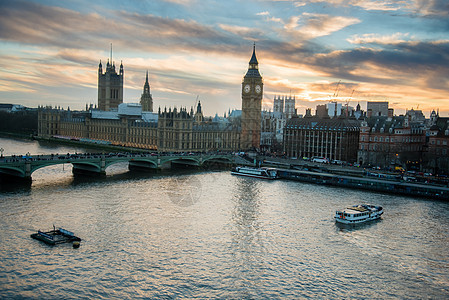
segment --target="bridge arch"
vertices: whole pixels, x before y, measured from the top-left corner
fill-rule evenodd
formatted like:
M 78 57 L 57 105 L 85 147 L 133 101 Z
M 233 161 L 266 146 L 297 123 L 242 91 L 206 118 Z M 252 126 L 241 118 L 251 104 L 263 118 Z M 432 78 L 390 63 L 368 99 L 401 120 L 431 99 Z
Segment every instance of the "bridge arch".
M 141 158 L 133 158 L 129 160 L 129 167 L 130 169 L 134 168 L 149 169 L 157 169 L 158 167 L 158 163 L 157 158 L 139 157 Z
M 26 177 L 26 172 L 23 168 L 15 167 L 4 166 L 0 167 L 0 173 L 4 175 L 7 175 L 17 177 Z
M 188 157 L 176 157 L 170 158 L 165 160 L 164 163 L 169 162 L 177 164 L 189 165 L 194 166 L 199 166 L 201 163 L 201 158 L 199 157 L 193 157 L 186 156 Z
M 210 162 L 210 161 L 217 162 L 224 162 L 233 163 L 234 161 L 234 159 L 228 156 L 221 156 L 217 157 L 211 157 L 204 159 L 203 163 Z

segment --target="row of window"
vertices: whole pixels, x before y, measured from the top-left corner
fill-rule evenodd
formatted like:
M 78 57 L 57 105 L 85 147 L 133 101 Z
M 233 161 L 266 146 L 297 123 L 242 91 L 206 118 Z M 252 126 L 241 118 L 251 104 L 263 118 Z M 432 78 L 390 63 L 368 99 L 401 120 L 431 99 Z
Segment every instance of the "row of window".
M 375 151 L 387 151 L 391 152 L 412 151 L 422 151 L 422 149 L 421 145 L 413 145 L 415 144 L 409 145 L 402 145 L 399 147 L 390 147 L 389 145 L 383 144 L 365 144 L 361 143 L 360 145 L 360 149 L 362 150 Z
M 442 145 L 446 146 L 447 145 L 447 141 L 446 140 L 440 141 L 441 140 L 436 140 L 436 143 L 435 140 L 431 140 L 430 143 L 433 145 Z
M 376 137 L 369 137 L 369 141 L 372 142 L 389 142 L 394 143 L 395 141 L 400 142 L 408 142 L 406 143 L 413 142 L 423 142 L 423 138 L 421 137 L 402 137 L 404 138 L 399 137 L 395 139 L 396 138 L 390 137 L 392 138 L 387 137 L 383 138 L 384 137 L 380 137 L 374 136 Z M 364 136 L 361 136 L 361 141 L 368 141 L 368 137 Z

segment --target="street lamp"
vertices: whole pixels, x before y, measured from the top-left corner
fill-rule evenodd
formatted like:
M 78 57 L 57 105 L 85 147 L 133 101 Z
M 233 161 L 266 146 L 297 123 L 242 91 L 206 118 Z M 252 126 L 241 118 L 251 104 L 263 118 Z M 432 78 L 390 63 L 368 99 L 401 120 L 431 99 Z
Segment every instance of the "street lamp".
M 1 148 L 0 149 L 1 156 L 0 157 L 3 157 L 3 154 L 4 150 L 5 149 Z

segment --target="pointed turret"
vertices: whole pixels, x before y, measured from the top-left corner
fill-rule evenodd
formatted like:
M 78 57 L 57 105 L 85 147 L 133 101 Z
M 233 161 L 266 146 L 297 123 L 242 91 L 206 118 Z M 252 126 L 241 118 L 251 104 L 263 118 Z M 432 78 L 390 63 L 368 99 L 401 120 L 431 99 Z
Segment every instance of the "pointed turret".
M 258 65 L 258 63 L 255 52 L 255 43 L 254 41 L 253 47 L 253 51 L 252 56 L 249 63 L 251 66 L 251 64 L 255 64 Z
M 148 78 L 148 70 L 146 73 L 146 80 L 144 86 L 144 94 L 149 94 L 150 92 L 150 88 Z
M 143 111 L 148 111 L 152 112 L 153 110 L 153 101 L 152 96 L 150 92 L 150 87 L 148 79 L 148 70 L 146 73 L 146 80 L 144 85 L 143 94 L 142 94 L 140 103 Z
M 196 123 L 201 123 L 203 122 L 203 118 L 204 118 L 202 113 L 202 109 L 200 101 L 198 101 L 197 110 L 194 117 Z
M 201 103 L 202 102 L 198 101 L 197 109 L 197 113 L 202 113 L 202 110 Z
M 256 57 L 255 48 L 255 42 L 253 46 L 253 51 L 252 56 L 249 62 L 249 67 L 245 77 L 252 77 L 261 78 L 261 76 L 258 69 L 258 61 Z

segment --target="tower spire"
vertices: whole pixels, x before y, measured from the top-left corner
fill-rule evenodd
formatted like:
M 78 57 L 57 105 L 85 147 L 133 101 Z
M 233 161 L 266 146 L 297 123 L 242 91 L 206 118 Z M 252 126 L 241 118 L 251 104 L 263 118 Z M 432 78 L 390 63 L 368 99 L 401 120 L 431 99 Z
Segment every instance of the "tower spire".
M 112 65 L 112 42 L 110 45 L 110 61 Z
M 255 43 L 254 41 L 253 48 L 253 52 L 251 58 L 249 62 L 249 66 L 247 74 L 246 73 L 245 77 L 256 77 L 260 78 L 261 76 L 258 69 L 258 61 L 256 57 L 255 48 Z
M 258 63 L 256 56 L 255 49 L 255 43 L 254 41 L 253 47 L 253 51 L 252 56 L 249 63 L 251 65 L 257 65 Z

